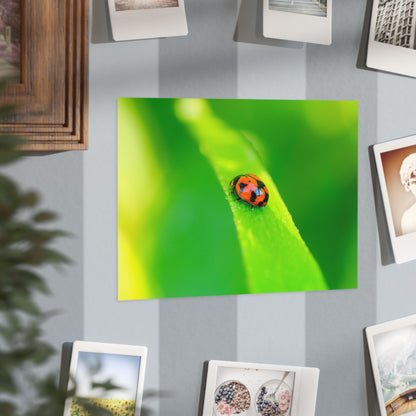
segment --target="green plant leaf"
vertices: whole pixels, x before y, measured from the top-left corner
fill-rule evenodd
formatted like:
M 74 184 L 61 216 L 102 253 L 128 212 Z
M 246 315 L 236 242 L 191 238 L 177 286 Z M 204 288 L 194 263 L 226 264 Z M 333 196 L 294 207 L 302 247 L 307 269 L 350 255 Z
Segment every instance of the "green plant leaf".
M 28 191 L 21 195 L 21 199 L 20 201 L 22 206 L 25 207 L 32 207 L 37 206 L 35 205 L 39 203 L 39 195 L 34 191 Z
M 30 298 L 28 294 L 16 293 L 12 293 L 9 297 L 10 304 L 13 305 L 13 308 L 18 309 L 34 316 L 39 316 L 41 313 L 40 309 L 36 303 Z
M 92 382 L 91 385 L 92 388 L 101 388 L 104 390 L 109 390 L 120 389 L 121 387 L 115 384 L 110 379 L 107 380 L 103 382 Z
M 48 222 L 56 219 L 57 217 L 56 213 L 55 213 L 51 211 L 40 211 L 35 214 L 32 219 L 36 222 Z
M 57 265 L 62 264 L 68 264 L 72 261 L 68 257 L 57 251 L 56 250 L 39 247 L 34 247 L 36 248 L 31 249 L 24 253 L 24 257 L 27 263 L 33 265 L 40 265 L 46 263 Z
M 8 360 L 4 359 L 8 357 L 0 353 L 0 391 L 4 393 L 9 393 L 13 394 L 17 393 L 17 388 L 16 383 L 12 374 L 12 369 L 6 367 Z
M 4 165 L 12 162 L 19 158 L 21 154 L 21 152 L 17 150 L 13 150 L 5 149 L 7 150 L 0 149 L 0 165 Z
M 193 137 L 199 145 L 201 153 L 205 155 L 214 170 L 232 210 L 246 272 L 247 283 L 250 292 L 267 292 L 321 290 L 328 288 L 318 264 L 303 240 L 271 177 L 264 167 L 257 153 L 246 136 L 232 128 L 213 114 L 207 103 L 202 100 L 178 100 L 176 109 L 178 117 L 187 123 Z M 252 173 L 262 178 L 268 188 L 270 197 L 267 207 L 251 210 L 250 206 L 234 199 L 231 193 L 230 182 L 236 175 Z
M 16 414 L 16 409 L 15 405 L 11 402 L 2 400 L 1 402 L 0 400 L 0 414 L 3 416 L 11 416 Z

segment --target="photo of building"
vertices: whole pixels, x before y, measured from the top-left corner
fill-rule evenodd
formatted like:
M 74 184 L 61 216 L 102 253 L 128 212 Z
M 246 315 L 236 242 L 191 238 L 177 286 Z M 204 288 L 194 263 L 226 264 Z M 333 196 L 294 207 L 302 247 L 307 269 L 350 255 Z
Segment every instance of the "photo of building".
M 309 15 L 316 16 L 327 17 L 327 0 L 269 0 L 269 9 L 278 11 Z
M 416 43 L 415 34 L 416 30 L 415 7 L 416 0 L 380 0 L 378 7 L 375 34 L 375 41 L 412 49 L 416 49 Z
M 165 8 L 168 7 L 178 7 L 178 0 L 115 0 L 115 5 L 116 11 L 134 10 L 143 9 Z

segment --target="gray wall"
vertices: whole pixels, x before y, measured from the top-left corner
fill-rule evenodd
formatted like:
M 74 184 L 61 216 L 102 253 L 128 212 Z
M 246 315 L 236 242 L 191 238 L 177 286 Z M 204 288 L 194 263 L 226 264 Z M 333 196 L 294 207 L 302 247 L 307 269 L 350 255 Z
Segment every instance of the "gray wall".
M 197 414 L 203 364 L 204 360 L 217 359 L 316 366 L 321 369 L 317 415 L 368 415 L 364 354 L 362 331 L 365 326 L 413 313 L 416 263 L 382 265 L 375 210 L 368 146 L 377 142 L 416 133 L 413 102 L 416 92 L 416 83 L 413 79 L 356 68 L 366 6 L 363 0 L 333 1 L 333 46 L 305 45 L 301 47 L 273 46 L 239 43 L 232 40 L 239 7 L 238 0 L 185 0 L 190 36 L 181 38 L 114 43 L 111 39 L 104 0 L 92 0 L 92 41 L 90 51 L 90 149 L 86 152 L 72 152 L 40 157 L 28 157 L 9 171 L 25 185 L 37 186 L 45 196 L 45 203 L 61 213 L 60 226 L 73 232 L 77 237 L 59 244 L 77 263 L 65 269 L 66 278 L 56 277 L 55 272 L 47 271 L 53 286 L 54 297 L 46 301 L 66 311 L 46 326 L 47 335 L 55 345 L 75 339 L 147 345 L 150 351 L 144 390 L 155 389 L 165 391 L 168 395 L 151 403 L 157 414 L 175 416 Z M 194 97 L 359 100 L 359 224 L 358 289 L 315 293 L 293 293 L 117 302 L 117 96 L 146 97 Z M 286 331 L 288 340 L 283 344 L 271 337 L 260 344 L 251 336 L 255 324 L 263 314 L 271 314 L 277 304 L 292 312 L 284 316 L 275 313 L 275 324 Z M 221 328 L 213 324 L 224 314 L 228 318 Z

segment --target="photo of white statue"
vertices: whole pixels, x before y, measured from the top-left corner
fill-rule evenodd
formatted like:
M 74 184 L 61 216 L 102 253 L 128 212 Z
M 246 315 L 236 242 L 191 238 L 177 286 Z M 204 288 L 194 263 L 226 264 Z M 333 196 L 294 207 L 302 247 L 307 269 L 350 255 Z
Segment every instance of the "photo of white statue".
M 406 192 L 410 193 L 414 196 L 414 200 L 412 205 L 403 213 L 401 220 L 401 234 L 407 234 L 416 231 L 416 153 L 412 153 L 403 160 L 400 170 L 400 178 Z

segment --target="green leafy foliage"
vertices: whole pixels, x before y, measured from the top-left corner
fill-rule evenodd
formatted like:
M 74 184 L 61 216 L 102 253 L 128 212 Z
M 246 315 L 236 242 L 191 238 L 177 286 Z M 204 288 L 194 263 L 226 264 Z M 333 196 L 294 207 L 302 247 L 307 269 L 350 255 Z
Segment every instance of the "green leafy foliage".
M 36 295 L 50 295 L 50 290 L 41 271 L 46 266 L 58 267 L 70 263 L 69 258 L 52 247 L 57 238 L 71 236 L 67 232 L 52 228 L 50 224 L 58 217 L 53 211 L 39 208 L 40 200 L 37 191 L 20 189 L 19 185 L 6 175 L 0 173 L 0 394 L 0 416 L 59 416 L 63 414 L 65 399 L 74 395 L 74 391 L 60 390 L 57 385 L 57 371 L 44 375 L 45 366 L 55 353 L 54 348 L 44 340 L 42 324 L 56 313 L 44 311 L 39 305 L 39 301 Z M 0 135 L 0 168 L 22 157 L 22 152 L 17 149 L 25 140 L 13 135 Z M 81 403 L 82 415 L 88 409 L 91 416 L 113 416 L 112 413 L 89 403 Z M 110 380 L 95 385 L 105 390 L 110 390 L 116 387 Z M 0 119 L 5 119 L 12 107 L 0 107 Z M 142 415 L 150 414 L 150 410 L 144 407 Z M 0 83 L 0 90 L 5 84 Z
M 55 352 L 52 346 L 42 339 L 42 323 L 51 315 L 42 310 L 34 299 L 36 293 L 49 294 L 49 289 L 43 277 L 39 272 L 39 268 L 48 265 L 59 265 L 69 263 L 69 258 L 49 247 L 57 238 L 67 235 L 64 231 L 47 228 L 41 228 L 40 224 L 47 224 L 56 218 L 50 211 L 38 210 L 39 198 L 35 191 L 22 191 L 14 181 L 2 174 L 0 178 L 0 342 L 0 391 L 7 394 L 0 402 L 0 414 L 7 416 L 55 415 L 62 414 L 65 392 L 60 392 L 56 385 L 56 374 L 51 374 L 42 378 L 37 375 L 39 368 L 46 364 Z M 0 166 L 15 160 L 22 155 L 16 148 L 24 142 L 19 137 L 3 134 L 0 138 Z M 30 379 L 30 389 L 34 389 L 37 396 L 37 403 L 24 406 L 24 397 L 27 397 L 27 383 Z M 9 110 L 3 108 L 0 113 L 4 115 Z

